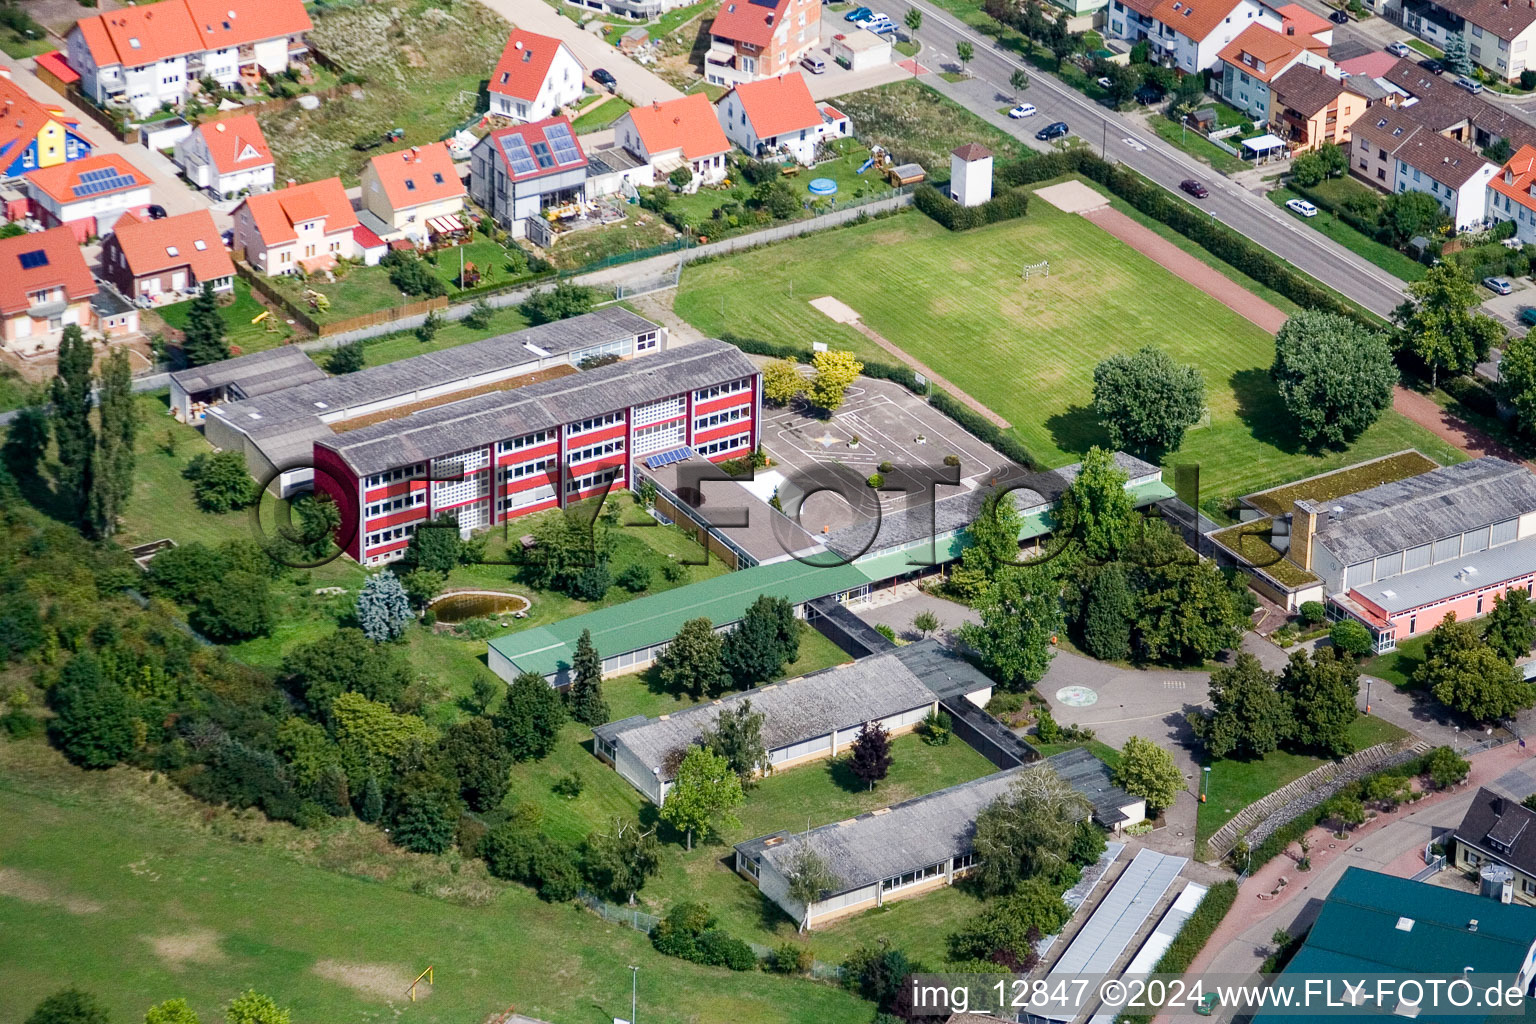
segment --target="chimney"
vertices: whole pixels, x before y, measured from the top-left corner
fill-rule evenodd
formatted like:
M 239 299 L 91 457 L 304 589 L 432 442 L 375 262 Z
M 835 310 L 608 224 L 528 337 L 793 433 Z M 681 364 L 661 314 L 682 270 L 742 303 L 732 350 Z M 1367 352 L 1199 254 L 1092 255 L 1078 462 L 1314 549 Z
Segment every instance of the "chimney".
M 1470 919 L 1467 926 L 1467 930 L 1470 932 L 1477 932 L 1479 923 L 1478 919 Z
M 1327 510 L 1306 500 L 1297 499 L 1293 506 L 1290 547 L 1288 552 L 1290 559 L 1302 569 L 1308 571 L 1312 570 L 1312 545 L 1317 530 L 1326 525 L 1329 514 Z
M 292 178 L 288 178 L 285 183 L 285 187 L 290 188 L 294 188 L 297 184 L 296 179 Z

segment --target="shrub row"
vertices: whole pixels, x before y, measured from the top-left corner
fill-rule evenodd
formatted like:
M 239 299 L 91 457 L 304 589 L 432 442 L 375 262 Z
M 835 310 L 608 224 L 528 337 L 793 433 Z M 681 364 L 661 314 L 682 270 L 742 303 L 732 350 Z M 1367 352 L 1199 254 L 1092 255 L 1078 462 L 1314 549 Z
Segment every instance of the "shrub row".
M 917 209 L 951 231 L 961 231 L 1024 216 L 1028 211 L 1029 194 L 1021 188 L 1011 188 L 976 206 L 964 206 L 945 195 L 931 185 L 922 184 L 914 192 L 914 204 Z
M 778 358 L 786 358 L 808 364 L 812 362 L 813 352 L 807 347 L 741 336 L 726 332 L 719 337 L 747 353 Z M 927 394 L 927 388 L 918 382 L 915 372 L 906 365 L 865 362 L 861 371 L 864 376 L 896 382 L 918 395 Z
M 1499 399 L 1491 387 L 1480 378 L 1470 375 L 1449 378 L 1441 382 L 1441 387 L 1467 409 L 1480 415 L 1491 417 L 1499 417 Z
M 962 426 L 967 431 L 993 447 L 1003 454 L 1026 468 L 1034 468 L 1033 459 L 1026 447 L 1013 436 L 1004 432 L 987 419 L 941 390 L 933 389 L 929 400 L 931 405 Z
M 1195 910 L 1186 921 L 1171 944 L 1153 968 L 1153 974 L 1179 975 L 1186 971 L 1235 903 L 1238 893 L 1237 883 L 1231 879 L 1212 885 Z M 1151 1015 L 1123 1014 L 1116 1019 L 1121 1024 L 1143 1024 L 1151 1020 Z

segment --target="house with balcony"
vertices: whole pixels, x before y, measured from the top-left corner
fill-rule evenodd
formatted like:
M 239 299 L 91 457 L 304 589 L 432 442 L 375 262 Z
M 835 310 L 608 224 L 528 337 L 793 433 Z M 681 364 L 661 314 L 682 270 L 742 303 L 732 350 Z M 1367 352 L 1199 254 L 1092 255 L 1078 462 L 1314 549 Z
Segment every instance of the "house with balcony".
M 151 185 L 149 177 L 120 156 L 103 154 L 34 171 L 23 180 L 23 187 L 29 198 L 31 215 L 46 227 L 67 226 L 79 243 L 108 234 L 119 216 L 130 210 L 142 212 L 151 203 Z
M 1336 77 L 1325 69 L 1297 64 L 1272 81 L 1273 108 L 1272 125 L 1295 153 L 1312 151 L 1325 144 L 1337 144 L 1348 149 L 1351 139 L 1351 126 L 1367 111 L 1367 99 L 1352 89 L 1347 80 Z
M 79 129 L 79 120 L 68 115 L 62 106 L 38 102 L 13 82 L 6 71 L 0 74 L 0 180 L 19 178 L 35 170 L 86 158 L 91 155 L 91 145 Z
M 215 292 L 229 292 L 233 287 L 235 268 L 209 210 L 204 209 L 159 219 L 144 219 L 125 213 L 102 245 L 101 274 L 121 295 L 141 305 L 155 305 L 187 299 L 199 291 L 204 283 L 211 284 Z
M 1222 51 L 1250 26 L 1259 25 L 1278 32 L 1284 29 L 1283 19 L 1274 9 L 1258 0 L 1111 0 L 1105 23 L 1105 35 L 1133 44 L 1143 41 L 1148 43 L 1152 60 L 1186 73 L 1217 68 Z
M 481 139 L 470 153 L 470 196 L 515 238 L 528 237 L 530 230 L 541 236 L 546 226 L 537 221 L 547 211 L 559 209 L 583 200 L 590 163 L 564 115 L 536 122 L 493 131 Z
M 1524 244 L 1536 244 L 1536 147 L 1526 145 L 1514 154 L 1489 182 L 1488 203 L 1488 219 L 1495 222 L 1512 221 L 1516 224 L 1516 238 Z
M 849 133 L 846 117 L 833 118 L 815 104 L 801 72 L 793 71 L 779 77 L 737 85 L 715 104 L 716 115 L 727 137 L 750 156 L 772 159 L 784 153 L 806 167 L 814 164 L 817 147 L 823 138 Z
M 712 84 L 729 87 L 741 83 L 780 75 L 791 70 L 800 58 L 820 42 L 821 0 L 725 0 L 709 27 L 710 44 L 705 56 L 704 69 L 706 80 Z
M 664 178 L 680 167 L 688 167 L 694 176 L 708 183 L 721 181 L 726 173 L 726 156 L 732 148 L 707 97 L 700 92 L 662 103 L 658 102 L 628 110 L 614 122 L 614 140 L 638 159 L 650 165 L 657 179 Z
M 193 82 L 209 76 L 227 87 L 243 80 L 252 85 L 264 76 L 285 71 L 292 60 L 308 54 L 305 35 L 313 26 L 301 0 L 161 0 L 155 3 L 129 6 L 78 20 L 66 36 L 68 65 L 81 76 L 81 90 L 99 106 L 125 105 L 141 117 L 168 103 L 178 105 L 185 101 Z
M 1515 81 L 1527 67 L 1536 67 L 1532 45 L 1536 40 L 1536 6 L 1529 0 L 1402 0 L 1400 23 L 1410 31 L 1443 49 L 1453 37 L 1460 37 L 1473 64 L 1504 81 Z
M 466 227 L 460 217 L 466 192 L 446 143 L 438 142 L 372 158 L 362 171 L 362 209 L 389 229 L 385 237 L 407 237 L 422 243 L 434 236 L 452 236 L 464 231 Z
M 1244 29 L 1234 40 L 1221 50 L 1214 85 L 1216 92 L 1226 103 L 1244 112 L 1255 121 L 1271 122 L 1277 112 L 1273 109 L 1271 82 L 1293 67 L 1299 65 L 1330 70 L 1334 65 L 1327 55 L 1328 45 L 1310 36 L 1287 35 L 1265 25 L 1255 24 Z
M 357 250 L 353 232 L 359 223 L 339 178 L 335 177 L 247 197 L 234 210 L 233 246 L 257 270 L 268 276 L 294 273 L 299 267 L 310 273 L 328 269 L 340 258 L 352 258 Z
M 75 325 L 87 330 L 95 325 L 92 301 L 99 290 L 70 229 L 59 227 L 0 240 L 0 337 L 7 351 L 24 356 L 37 356 L 56 350 L 64 327 Z
M 275 160 L 254 115 L 242 114 L 200 124 L 174 147 L 174 159 L 187 180 L 220 200 L 271 190 L 275 179 Z
M 1482 226 L 1487 221 L 1489 184 L 1498 172 L 1498 167 L 1473 150 L 1441 135 L 1420 131 L 1393 153 L 1395 168 L 1393 191 L 1399 193 L 1409 191 L 1423 192 L 1434 197 L 1457 230 L 1466 230 Z
M 576 102 L 582 94 L 585 70 L 569 48 L 558 39 L 515 28 L 511 34 L 502 55 L 489 79 L 490 113 L 525 122 L 544 120 L 560 113 L 563 108 Z

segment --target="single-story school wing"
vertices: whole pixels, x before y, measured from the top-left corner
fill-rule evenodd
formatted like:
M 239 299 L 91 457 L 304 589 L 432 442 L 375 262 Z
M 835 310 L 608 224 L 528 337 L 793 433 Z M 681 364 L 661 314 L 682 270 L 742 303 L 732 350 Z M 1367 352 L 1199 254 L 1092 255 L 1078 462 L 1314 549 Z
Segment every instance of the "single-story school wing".
M 847 751 L 866 723 L 877 722 L 893 736 L 911 731 L 939 706 L 940 698 L 958 692 L 980 707 L 990 698 L 992 682 L 963 658 L 941 647 L 937 640 L 927 640 L 896 650 L 779 683 L 766 685 L 654 719 L 636 716 L 594 728 L 595 752 L 656 805 L 664 802 L 682 753 L 717 723 L 721 713 L 749 702 L 752 710 L 763 715 L 762 729 L 768 770 L 783 769 Z M 935 657 L 943 657 L 945 670 L 931 686 L 911 668 Z

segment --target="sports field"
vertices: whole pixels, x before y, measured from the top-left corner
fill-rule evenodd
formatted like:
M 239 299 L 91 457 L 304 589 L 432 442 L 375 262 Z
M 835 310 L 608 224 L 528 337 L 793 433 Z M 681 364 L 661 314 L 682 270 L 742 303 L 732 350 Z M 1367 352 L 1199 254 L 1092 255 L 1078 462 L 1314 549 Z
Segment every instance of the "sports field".
M 862 313 L 866 324 L 1012 422 L 1014 432 L 1043 466 L 1072 463 L 1091 445 L 1108 443 L 1091 409 L 1092 370 L 1106 356 L 1152 344 L 1201 369 L 1206 381 L 1209 422 L 1192 430 L 1166 464 L 1200 463 L 1204 504 L 1405 448 L 1419 448 L 1443 464 L 1463 457 L 1432 434 L 1389 412 L 1348 451 L 1317 456 L 1300 449 L 1286 427 L 1286 415 L 1268 375 L 1274 340 L 1263 331 L 1084 219 L 1035 200 L 1026 218 L 954 234 L 915 212 L 820 234 L 687 268 L 676 300 L 677 312 L 708 335 L 726 332 L 804 344 L 818 340 L 880 362 L 892 359 L 852 327 L 836 323 L 809 305 L 808 299 L 830 294 Z M 1049 259 L 1050 277 L 1021 280 L 1020 268 Z

